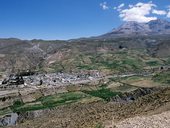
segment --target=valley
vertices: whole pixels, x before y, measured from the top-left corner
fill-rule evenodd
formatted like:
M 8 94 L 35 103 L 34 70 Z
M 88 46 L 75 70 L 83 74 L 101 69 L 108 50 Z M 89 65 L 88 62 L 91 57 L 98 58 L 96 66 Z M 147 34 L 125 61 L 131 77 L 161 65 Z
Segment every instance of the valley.
M 139 120 L 143 121 L 150 120 L 164 122 L 164 126 L 169 126 L 169 120 L 164 120 L 158 115 L 163 115 L 163 118 L 169 118 L 169 110 L 170 102 L 170 42 L 169 29 L 170 23 L 163 20 L 156 20 L 145 24 L 130 22 L 126 23 L 109 33 L 96 37 L 67 40 L 22 40 L 14 38 L 0 39 L 0 127 L 11 128 L 88 128 L 110 128 L 133 127 L 137 121 L 139 125 L 139 128 L 143 128 L 142 124 L 139 124 Z M 147 126 L 151 127 L 152 123 Z

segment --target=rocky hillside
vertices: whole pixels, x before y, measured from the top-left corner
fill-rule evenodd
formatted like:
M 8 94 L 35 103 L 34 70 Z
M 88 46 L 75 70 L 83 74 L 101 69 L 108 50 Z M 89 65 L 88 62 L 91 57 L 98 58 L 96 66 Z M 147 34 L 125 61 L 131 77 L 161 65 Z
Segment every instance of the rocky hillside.
M 47 41 L 39 40 L 25 41 L 14 39 L 0 39 L 0 72 L 10 72 L 19 70 L 25 70 L 29 69 L 34 70 L 51 72 L 58 71 L 64 71 L 68 72 L 86 70 L 98 70 L 106 72 L 131 71 L 143 69 L 143 67 L 164 65 L 169 63 L 170 51 L 169 53 L 170 47 L 170 38 L 167 36 L 163 37 L 147 37 L 119 38 L 108 40 L 86 40 L 69 42 L 67 41 Z
M 56 52 L 56 50 L 60 48 L 63 44 L 64 46 L 64 42 L 60 43 L 62 41 L 48 41 L 48 44 L 46 41 L 40 40 L 34 40 L 30 41 L 15 39 L 11 38 L 9 39 L 0 39 L 0 72 L 9 71 L 9 72 L 14 71 L 14 72 L 20 69 L 23 70 L 29 69 L 33 69 L 33 70 L 37 69 L 47 56 L 48 54 L 52 54 Z
M 21 40 L 13 38 L 7 39 L 0 39 L 0 72 L 15 72 L 19 70 L 27 70 L 27 69 L 40 71 L 53 72 L 57 71 L 72 72 L 78 72 L 86 70 L 99 70 L 106 73 L 115 72 L 135 71 L 139 71 L 145 69 L 149 67 L 167 65 L 170 63 L 170 37 L 166 34 L 169 34 L 170 30 L 170 23 L 167 21 L 161 20 L 157 20 L 144 24 L 133 22 L 128 22 L 116 29 L 111 32 L 99 37 L 94 38 L 69 40 L 70 41 L 60 41 L 56 40 L 52 41 L 36 40 Z M 127 35 L 132 35 L 135 34 L 136 36 L 127 37 Z

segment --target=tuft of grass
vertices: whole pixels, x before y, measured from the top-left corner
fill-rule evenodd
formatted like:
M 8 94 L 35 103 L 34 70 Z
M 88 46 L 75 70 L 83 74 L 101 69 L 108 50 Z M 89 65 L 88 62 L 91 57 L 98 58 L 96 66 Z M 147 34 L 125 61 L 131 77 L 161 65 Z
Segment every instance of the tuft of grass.
M 95 128 L 104 128 L 104 126 L 100 123 L 96 125 Z

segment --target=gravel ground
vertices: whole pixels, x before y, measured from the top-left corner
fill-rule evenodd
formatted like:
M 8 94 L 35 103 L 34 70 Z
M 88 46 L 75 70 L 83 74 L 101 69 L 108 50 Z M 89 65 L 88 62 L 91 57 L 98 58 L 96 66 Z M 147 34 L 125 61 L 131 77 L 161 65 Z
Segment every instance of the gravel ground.
M 168 111 L 160 114 L 149 116 L 143 116 L 139 117 L 139 116 L 133 118 L 129 118 L 123 121 L 116 124 L 115 126 L 118 128 L 170 128 L 170 111 Z

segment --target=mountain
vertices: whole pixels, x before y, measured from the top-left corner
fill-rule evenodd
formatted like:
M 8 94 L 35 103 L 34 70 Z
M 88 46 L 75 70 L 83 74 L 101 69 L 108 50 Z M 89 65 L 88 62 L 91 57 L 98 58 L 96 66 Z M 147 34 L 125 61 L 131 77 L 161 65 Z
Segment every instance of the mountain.
M 170 22 L 169 22 L 165 20 L 157 19 L 159 20 L 155 20 L 151 21 L 148 23 L 147 24 L 149 27 L 151 31 L 151 32 L 157 34 L 155 33 L 160 34 L 170 34 Z
M 130 36 L 147 35 L 145 36 L 150 35 L 159 35 L 170 34 L 170 22 L 166 21 L 167 20 L 158 19 L 157 20 L 153 20 L 147 23 L 140 23 L 131 21 L 129 22 L 125 22 L 124 24 L 117 28 L 112 30 L 111 32 L 105 34 L 98 37 L 99 38 L 110 38 L 120 36 L 127 36 L 132 35 Z

